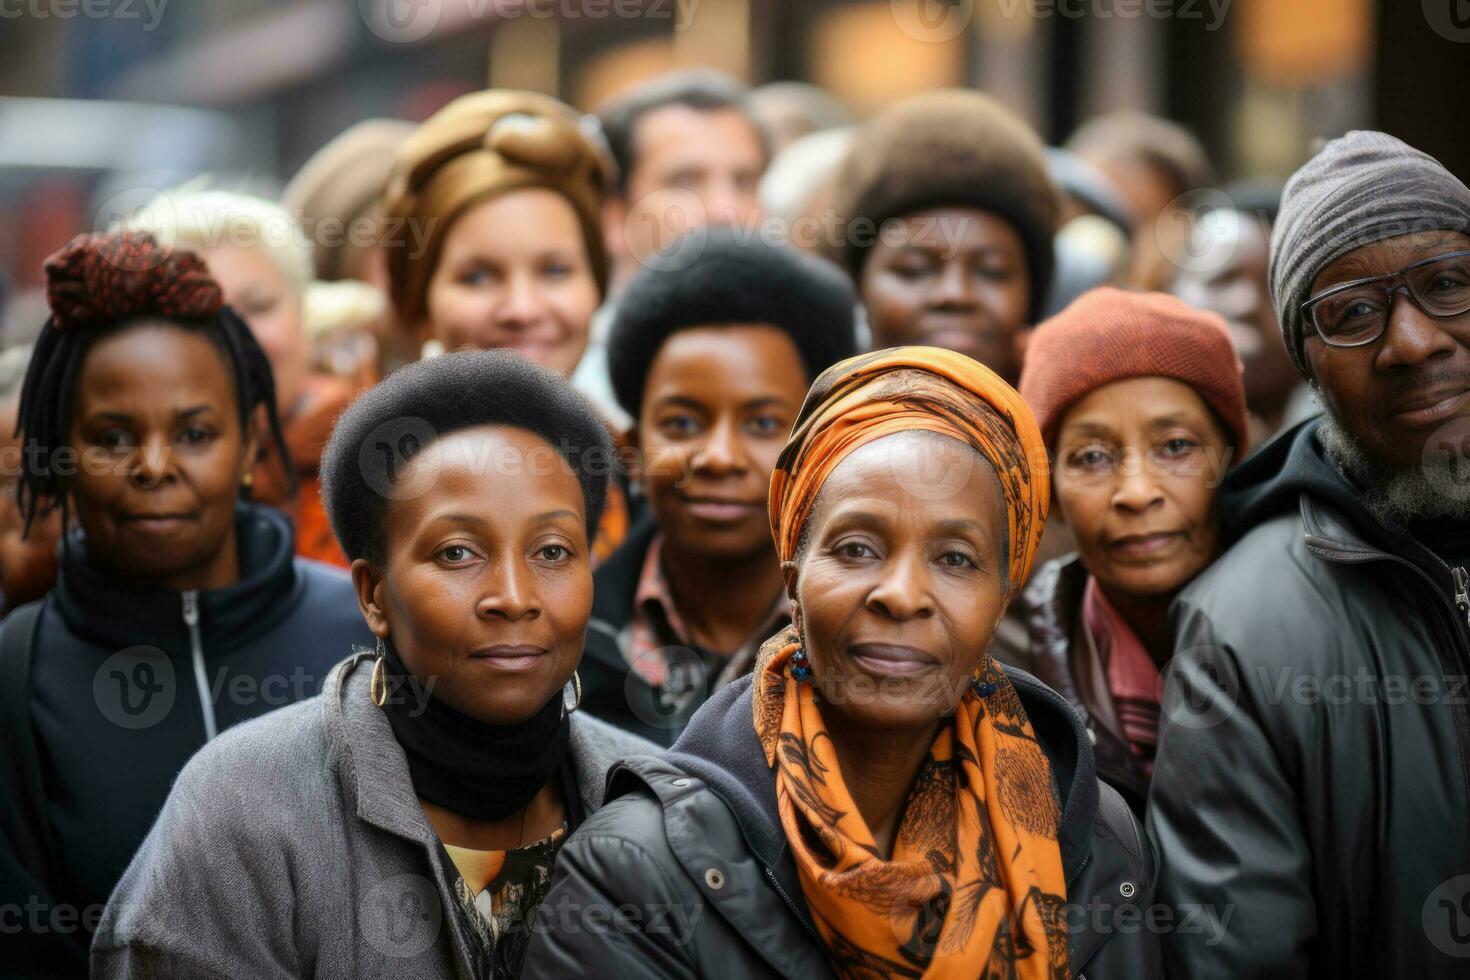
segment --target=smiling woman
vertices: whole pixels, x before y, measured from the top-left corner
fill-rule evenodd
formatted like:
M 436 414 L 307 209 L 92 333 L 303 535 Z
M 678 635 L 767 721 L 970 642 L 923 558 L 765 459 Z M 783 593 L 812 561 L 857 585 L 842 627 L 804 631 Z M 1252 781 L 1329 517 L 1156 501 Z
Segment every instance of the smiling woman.
M 711 902 L 719 910 L 673 938 L 629 930 L 590 938 L 547 921 L 528 955 L 526 977 L 564 976 L 594 955 L 610 976 L 647 977 L 699 976 L 707 963 L 739 976 L 1158 977 L 1157 936 L 1098 931 L 1068 909 L 1150 901 L 1154 865 L 1137 823 L 1115 792 L 1097 783 L 1085 730 L 1065 701 L 1024 673 L 999 669 L 988 652 L 999 618 L 1033 561 L 1048 508 L 1049 484 L 1041 433 L 1021 397 L 994 373 L 963 355 L 932 348 L 899 348 L 845 360 L 820 374 L 807 396 L 772 475 L 769 520 L 793 610 L 793 626 L 763 646 L 754 674 L 715 694 L 666 756 L 626 759 L 610 776 L 611 801 L 564 849 L 545 908 L 600 902 L 677 908 Z
M 327 511 L 352 568 L 358 608 L 376 640 L 376 653 L 358 652 L 336 667 L 319 700 L 252 726 L 195 759 L 180 777 L 166 809 L 110 902 L 94 946 L 94 968 L 101 975 L 184 975 L 203 962 L 222 975 L 308 974 L 349 977 L 386 972 L 415 976 L 516 975 L 530 935 L 525 924 L 541 900 L 565 836 L 601 805 L 606 770 L 619 756 L 653 748 L 578 711 L 582 689 L 576 675 L 592 603 L 591 542 L 614 461 L 609 437 L 591 408 L 558 376 L 507 350 L 449 354 L 405 367 L 360 397 L 340 420 L 322 462 Z M 381 908 L 425 910 L 384 925 Z M 263 926 L 246 932 L 232 927 L 242 914 Z
M 606 289 L 608 268 L 599 213 L 611 166 L 597 145 L 582 132 L 575 111 L 554 99 L 528 92 L 496 90 L 463 95 L 430 117 L 402 144 L 383 196 L 384 220 L 400 230 L 403 240 L 384 242 L 391 296 L 401 324 L 437 350 L 512 348 L 562 375 L 571 376 L 587 346 L 591 319 Z
M 569 379 L 587 351 L 593 317 L 606 294 L 610 266 L 603 237 L 602 204 L 613 167 L 602 144 L 572 108 L 548 96 L 512 90 L 489 90 L 459 97 L 424 121 L 401 146 L 382 196 L 383 222 L 390 230 L 378 244 L 386 262 L 390 295 L 401 330 L 410 331 L 425 357 L 444 351 L 510 349 Z M 630 507 L 623 483 L 613 481 L 594 543 L 595 560 L 603 560 L 621 543 L 628 530 Z
M 854 294 L 840 273 L 819 259 L 714 227 L 696 239 L 698 255 L 679 268 L 645 268 L 630 282 L 616 309 L 608 347 L 611 380 L 623 409 L 637 421 L 629 436 L 638 451 L 633 471 L 652 512 L 597 572 L 597 596 L 586 670 L 589 711 L 626 729 L 669 745 L 709 694 L 750 671 L 760 644 L 789 621 L 788 605 L 765 514 L 770 474 L 809 384 L 823 368 L 856 352 Z

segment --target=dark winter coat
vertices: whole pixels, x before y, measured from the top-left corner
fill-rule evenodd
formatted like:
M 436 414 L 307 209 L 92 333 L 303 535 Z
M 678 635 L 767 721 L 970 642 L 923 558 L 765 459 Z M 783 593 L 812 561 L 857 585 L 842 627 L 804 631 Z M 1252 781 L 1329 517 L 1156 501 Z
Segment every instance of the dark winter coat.
M 206 741 L 232 725 L 317 694 L 331 667 L 358 646 L 373 645 L 345 572 L 296 556 L 291 525 L 271 507 L 241 504 L 236 517 L 241 578 L 226 589 L 181 591 L 141 590 L 98 572 L 87 559 L 85 537 L 75 533 L 65 549 L 57 582 L 49 597 L 14 612 L 0 628 L 0 831 L 0 907 L 12 902 L 29 911 L 21 932 L 4 936 L 4 969 L 27 975 L 84 973 L 87 949 L 103 905 L 154 821 L 178 772 Z
M 774 773 L 767 765 L 752 722 L 751 681 L 748 676 L 717 692 L 695 716 L 672 751 L 661 757 L 633 757 L 613 769 L 606 806 L 564 845 L 522 974 L 528 980 L 597 975 L 630 980 L 660 978 L 830 977 L 831 973 L 808 910 L 777 811 Z M 1008 671 L 1053 768 L 1063 801 L 1060 841 L 1066 879 L 1073 976 L 1090 980 L 1147 980 L 1161 976 L 1157 931 L 1142 925 L 1153 893 L 1154 859 L 1140 826 L 1120 797 L 1097 780 L 1085 727 L 1063 699 L 1021 671 Z
M 1190 978 L 1465 977 L 1470 951 L 1470 641 L 1467 568 L 1449 565 L 1424 543 L 1382 526 L 1365 508 L 1359 492 L 1323 454 L 1314 419 L 1280 436 L 1229 476 L 1221 497 L 1225 530 L 1239 541 L 1182 593 L 1174 608 L 1178 649 L 1169 673 L 1149 807 L 1149 827 L 1161 854 L 1160 900 L 1178 909 L 1213 909 L 1222 932 L 1176 931 L 1165 936 L 1170 975 Z

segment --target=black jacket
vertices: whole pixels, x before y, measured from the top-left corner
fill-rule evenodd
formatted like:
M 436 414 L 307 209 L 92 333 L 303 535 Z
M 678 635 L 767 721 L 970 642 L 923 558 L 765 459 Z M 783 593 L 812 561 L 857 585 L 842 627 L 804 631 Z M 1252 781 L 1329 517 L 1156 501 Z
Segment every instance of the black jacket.
M 660 757 L 632 757 L 611 770 L 607 805 L 564 844 L 521 976 L 530 980 L 592 975 L 631 978 L 831 977 L 831 973 L 808 910 L 776 808 L 775 782 L 752 724 L 751 681 L 748 676 L 722 689 L 697 713 L 672 751 Z M 1008 671 L 1051 762 L 1064 799 L 1060 840 L 1068 887 L 1068 913 L 1074 977 L 1144 980 L 1161 975 L 1157 932 L 1138 926 L 1153 894 L 1154 861 L 1150 847 L 1127 806 L 1095 777 L 1088 737 L 1079 719 L 1061 698 L 1021 671 Z
M 2 973 L 84 975 L 87 948 L 101 908 L 152 824 L 179 770 L 214 732 L 317 693 L 331 668 L 357 646 L 374 644 L 358 610 L 349 578 L 340 570 L 295 556 L 291 525 L 277 510 L 242 503 L 236 518 L 242 579 L 226 589 L 186 592 L 139 590 L 98 573 L 87 560 L 85 538 L 75 533 L 65 549 L 57 583 L 49 597 L 13 613 L 0 628 L 0 743 L 4 750 L 0 781 L 0 904 L 34 908 L 18 933 L 5 935 Z
M 1422 543 L 1382 527 L 1362 505 L 1359 493 L 1322 454 L 1314 420 L 1281 435 L 1229 476 L 1222 495 L 1222 516 L 1234 546 L 1182 593 L 1174 608 L 1178 648 L 1167 678 L 1159 747 L 1149 803 L 1149 826 L 1161 859 L 1160 899 L 1178 908 L 1214 909 L 1217 931 L 1173 931 L 1165 937 L 1170 975 L 1192 978 L 1311 977 L 1464 977 L 1470 968 L 1470 788 L 1470 720 L 1466 684 L 1470 655 L 1465 569 L 1450 567 Z
M 714 693 L 753 663 L 753 655 L 763 637 L 756 637 L 747 657 L 731 659 L 697 647 L 671 646 L 660 651 L 671 659 L 665 684 L 654 685 L 629 665 L 622 648 L 623 634 L 631 622 L 639 578 L 659 528 L 649 515 L 633 526 L 624 542 L 595 572 L 594 602 L 583 659 L 578 669 L 583 689 L 583 711 L 664 747 L 672 745 L 699 707 Z
M 659 693 L 630 668 L 619 647 L 619 637 L 631 618 L 638 579 L 647 550 L 656 535 L 658 527 L 649 519 L 633 525 L 624 541 L 594 572 L 594 601 L 582 660 L 577 668 L 583 690 L 582 711 L 667 747 L 673 741 L 681 722 L 662 705 Z
M 1098 777 L 1115 788 L 1141 818 L 1147 798 L 1149 777 L 1140 760 L 1122 736 L 1097 717 L 1107 697 L 1106 677 L 1101 674 L 1080 626 L 1082 599 L 1089 574 L 1075 555 L 1049 561 L 1036 570 L 1013 607 L 1026 626 L 1023 640 L 1012 650 L 999 642 L 991 648 L 999 661 L 1022 668 L 1066 698 L 1081 717 L 1092 742 Z

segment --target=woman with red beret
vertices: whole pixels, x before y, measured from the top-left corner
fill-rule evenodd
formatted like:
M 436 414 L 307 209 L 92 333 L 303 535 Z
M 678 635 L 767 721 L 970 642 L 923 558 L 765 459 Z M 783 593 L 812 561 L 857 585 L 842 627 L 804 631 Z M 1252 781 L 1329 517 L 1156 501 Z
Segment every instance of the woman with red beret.
M 1249 440 L 1241 369 L 1224 320 L 1167 296 L 1104 288 L 1089 292 L 1035 330 L 1019 387 L 1036 416 L 1052 463 L 1055 500 L 1077 543 L 1076 554 L 1049 562 L 1039 569 L 1017 603 L 1027 625 L 1027 646 L 1009 657 L 1068 698 L 1086 721 L 1094 743 L 1099 774 L 1142 812 L 1156 743 L 1160 697 L 1160 669 L 1174 653 L 1168 610 L 1174 596 L 1213 561 L 1220 549 L 1218 490 L 1227 468 L 1246 453 Z

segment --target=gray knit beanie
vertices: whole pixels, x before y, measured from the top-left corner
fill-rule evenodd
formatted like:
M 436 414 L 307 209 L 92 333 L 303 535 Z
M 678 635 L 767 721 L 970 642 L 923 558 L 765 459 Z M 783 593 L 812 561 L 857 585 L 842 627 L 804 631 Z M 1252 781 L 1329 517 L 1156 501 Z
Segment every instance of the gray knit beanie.
M 1312 282 L 1326 265 L 1361 246 L 1411 233 L 1449 230 L 1470 234 L 1470 189 L 1430 156 L 1381 131 L 1353 131 L 1329 143 L 1291 178 L 1285 189 L 1271 244 L 1269 281 L 1287 349 L 1301 374 L 1311 377 L 1304 349 L 1305 318 L 1300 306 L 1309 299 Z

